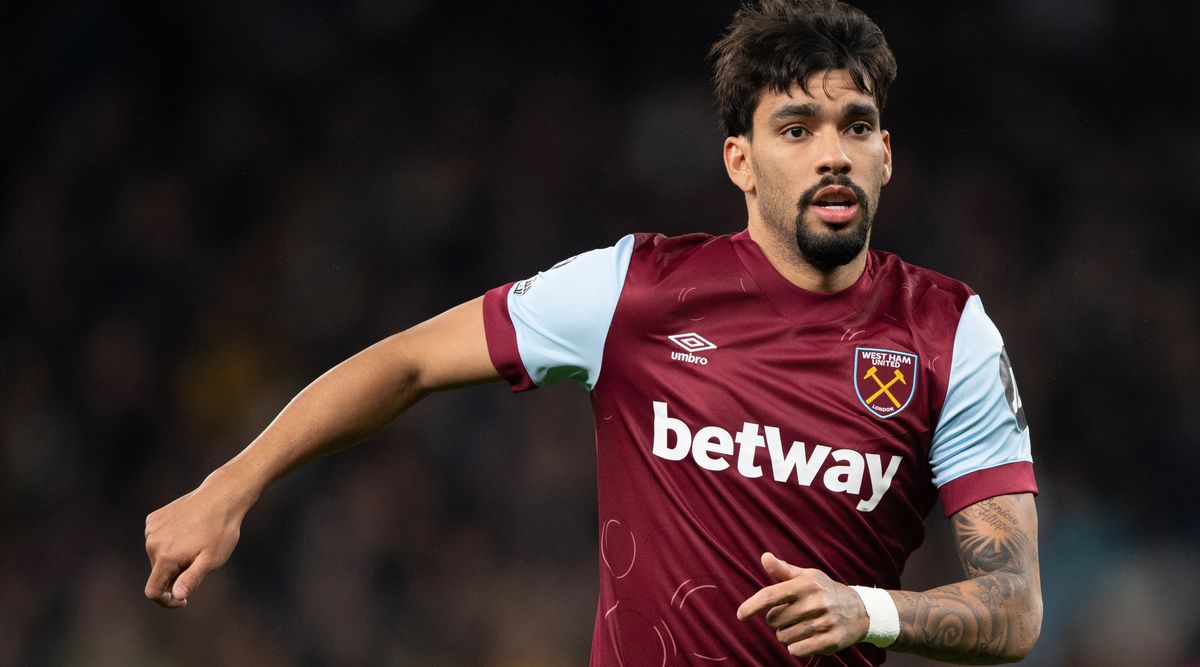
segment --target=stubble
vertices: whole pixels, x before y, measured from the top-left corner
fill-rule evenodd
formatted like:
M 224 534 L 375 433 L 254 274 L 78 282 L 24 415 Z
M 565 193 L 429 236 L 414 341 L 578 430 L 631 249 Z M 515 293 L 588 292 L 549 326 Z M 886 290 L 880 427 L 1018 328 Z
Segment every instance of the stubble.
M 874 213 L 871 199 L 864 190 L 845 175 L 826 175 L 816 184 L 804 192 L 794 206 L 788 206 L 784 195 L 774 182 L 755 169 L 759 192 L 757 196 L 760 216 L 780 242 L 792 237 L 794 244 L 784 244 L 804 262 L 825 273 L 851 262 L 862 252 L 869 239 Z M 842 230 L 812 229 L 804 222 L 811 210 L 815 196 L 820 190 L 830 186 L 843 186 L 854 193 L 860 210 L 859 221 Z

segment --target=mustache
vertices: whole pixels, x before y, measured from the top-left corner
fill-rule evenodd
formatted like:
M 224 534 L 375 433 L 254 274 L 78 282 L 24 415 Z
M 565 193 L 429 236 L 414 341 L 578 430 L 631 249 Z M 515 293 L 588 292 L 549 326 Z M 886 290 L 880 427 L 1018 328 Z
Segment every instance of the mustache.
M 816 184 L 805 191 L 800 198 L 797 205 L 798 209 L 802 212 L 812 205 L 815 195 L 821 190 L 827 187 L 834 186 L 845 187 L 853 192 L 860 206 L 865 212 L 870 210 L 870 201 L 864 190 L 844 174 L 827 174 Z

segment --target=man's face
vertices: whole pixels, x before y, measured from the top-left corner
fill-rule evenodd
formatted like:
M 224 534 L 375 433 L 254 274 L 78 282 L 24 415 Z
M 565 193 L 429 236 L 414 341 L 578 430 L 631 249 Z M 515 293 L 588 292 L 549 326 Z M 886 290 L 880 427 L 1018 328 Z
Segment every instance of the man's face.
M 824 272 L 853 261 L 866 245 L 880 192 L 891 176 L 890 136 L 880 128 L 879 112 L 872 96 L 857 89 L 845 70 L 816 73 L 808 82 L 809 93 L 794 85 L 787 93 L 764 91 L 753 117 L 753 134 L 746 142 L 753 179 L 749 193 L 768 232 L 781 241 L 794 240 L 801 259 Z

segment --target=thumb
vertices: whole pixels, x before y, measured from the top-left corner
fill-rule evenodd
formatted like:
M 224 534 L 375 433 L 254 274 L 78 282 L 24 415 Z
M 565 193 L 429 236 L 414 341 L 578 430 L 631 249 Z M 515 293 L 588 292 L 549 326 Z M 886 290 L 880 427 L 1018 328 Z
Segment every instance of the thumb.
M 761 557 L 762 565 L 765 571 L 777 582 L 783 582 L 794 578 L 802 573 L 802 568 L 798 567 L 780 559 L 770 552 L 764 552 Z
M 189 596 L 197 590 L 206 575 L 213 569 L 208 564 L 208 560 L 201 556 L 195 559 L 192 564 L 177 577 L 171 592 L 173 598 L 185 602 Z

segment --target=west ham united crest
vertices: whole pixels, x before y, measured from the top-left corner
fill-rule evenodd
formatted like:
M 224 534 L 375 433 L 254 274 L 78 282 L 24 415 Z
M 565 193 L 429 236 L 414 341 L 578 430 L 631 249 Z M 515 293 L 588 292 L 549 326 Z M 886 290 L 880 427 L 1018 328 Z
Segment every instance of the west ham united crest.
M 896 416 L 908 406 L 914 394 L 918 377 L 917 354 L 874 348 L 856 348 L 854 366 L 855 387 L 860 401 L 867 409 L 878 417 L 886 419 Z

